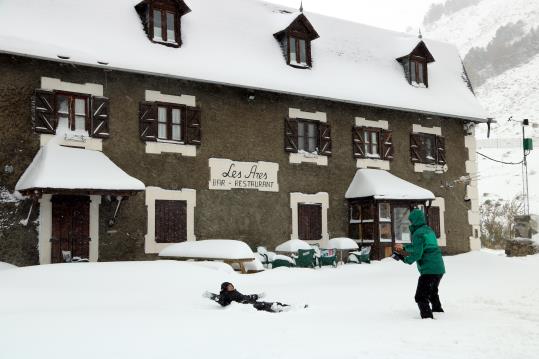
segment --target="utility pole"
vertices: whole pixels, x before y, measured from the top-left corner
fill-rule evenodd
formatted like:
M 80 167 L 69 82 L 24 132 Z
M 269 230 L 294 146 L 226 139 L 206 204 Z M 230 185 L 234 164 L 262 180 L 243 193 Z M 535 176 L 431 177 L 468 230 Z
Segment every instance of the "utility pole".
M 533 148 L 533 143 L 531 138 L 525 138 L 525 127 L 529 125 L 529 119 L 523 119 L 522 124 L 522 129 L 523 151 L 522 173 L 523 185 L 523 191 L 524 213 L 525 215 L 529 215 L 530 208 L 529 203 L 529 195 L 528 174 L 527 157 L 530 153 Z

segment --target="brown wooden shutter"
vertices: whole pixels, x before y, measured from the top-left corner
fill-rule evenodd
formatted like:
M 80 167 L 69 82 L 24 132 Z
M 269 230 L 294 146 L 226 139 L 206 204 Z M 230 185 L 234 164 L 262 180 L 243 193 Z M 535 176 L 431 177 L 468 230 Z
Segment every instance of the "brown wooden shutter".
M 98 138 L 109 138 L 109 99 L 105 97 L 93 96 L 91 100 L 91 127 L 90 136 Z
M 140 138 L 144 141 L 156 141 L 157 137 L 157 108 L 154 102 L 141 102 L 139 106 L 139 116 L 140 134 Z
M 363 137 L 364 128 L 362 127 L 358 127 L 354 126 L 352 129 L 352 137 L 353 153 L 353 157 L 356 158 L 365 158 L 365 142 Z
M 320 155 L 331 156 L 332 152 L 332 148 L 331 131 L 330 125 L 321 122 L 318 126 L 319 132 L 319 140 L 320 148 L 319 153 Z
M 298 204 L 298 235 L 299 239 L 307 241 L 314 240 L 320 240 L 322 236 L 322 209 L 321 205 L 315 204 Z
M 298 123 L 297 119 L 285 118 L 284 125 L 284 148 L 286 152 L 298 153 Z
M 57 123 L 55 116 L 54 105 L 54 92 L 40 89 L 36 89 L 32 97 L 32 120 L 33 128 L 36 133 L 55 134 Z
M 389 160 L 389 161 L 393 160 L 394 156 L 394 148 L 392 138 L 392 131 L 386 130 L 382 130 L 380 131 L 381 153 L 381 158 L 384 160 Z
M 436 138 L 437 158 L 437 164 L 442 166 L 446 164 L 445 147 L 445 140 L 443 137 L 437 136 Z
M 201 113 L 200 108 L 196 107 L 186 107 L 185 136 L 185 143 L 193 145 L 201 145 Z
M 421 163 L 423 162 L 421 147 L 422 142 L 421 139 L 421 135 L 412 133 L 410 136 L 410 156 L 412 162 L 416 162 Z
M 436 235 L 436 238 L 440 238 L 441 234 L 440 217 L 440 208 L 438 207 L 431 206 L 428 210 L 428 225 L 432 228 Z

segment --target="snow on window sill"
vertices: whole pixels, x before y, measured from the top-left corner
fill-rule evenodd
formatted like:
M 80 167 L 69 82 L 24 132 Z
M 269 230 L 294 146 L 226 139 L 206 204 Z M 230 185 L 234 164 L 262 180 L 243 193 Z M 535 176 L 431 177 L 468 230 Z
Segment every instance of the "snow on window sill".
M 413 81 L 412 80 L 411 85 L 418 88 L 427 88 L 425 84 L 424 83 L 420 83 Z
M 290 65 L 295 67 L 304 68 L 310 68 L 310 66 L 306 63 L 299 63 L 294 61 L 290 61 Z
M 175 41 L 166 40 L 168 41 L 166 41 L 159 37 L 154 37 L 152 40 L 157 43 L 166 44 L 177 45 L 179 44 Z

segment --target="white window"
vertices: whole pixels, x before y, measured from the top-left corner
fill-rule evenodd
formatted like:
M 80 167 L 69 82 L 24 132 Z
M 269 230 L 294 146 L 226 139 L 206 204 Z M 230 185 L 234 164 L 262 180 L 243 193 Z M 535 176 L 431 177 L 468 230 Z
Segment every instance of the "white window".
M 172 125 L 171 123 L 172 130 L 172 140 L 178 141 L 182 141 L 181 126 L 181 113 L 180 109 L 176 108 L 172 108 Z
M 163 139 L 167 139 L 167 108 L 165 107 L 158 107 L 158 138 Z
M 302 121 L 298 121 L 298 150 L 313 153 L 317 152 L 318 142 L 318 135 L 317 137 L 318 128 L 317 124 L 313 122 Z
M 175 42 L 175 30 L 174 26 L 175 24 L 174 17 L 174 13 L 166 11 L 167 27 L 167 41 L 170 42 Z
M 162 26 L 161 11 L 157 10 L 153 12 L 153 19 L 154 35 L 153 33 L 154 40 L 162 41 L 163 36 L 162 33 Z

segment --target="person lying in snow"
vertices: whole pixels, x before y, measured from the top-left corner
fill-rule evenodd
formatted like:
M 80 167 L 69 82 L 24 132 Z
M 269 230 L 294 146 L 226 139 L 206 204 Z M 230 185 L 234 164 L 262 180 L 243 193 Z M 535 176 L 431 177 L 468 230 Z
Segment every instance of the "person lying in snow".
M 237 291 L 232 283 L 228 282 L 221 283 L 221 290 L 219 295 L 209 292 L 205 292 L 203 296 L 215 301 L 224 307 L 229 305 L 233 302 L 237 302 L 243 304 L 251 304 L 258 310 L 276 313 L 277 312 L 281 312 L 292 308 L 288 305 L 277 302 L 263 302 L 258 300 L 264 297 L 265 293 L 248 295 L 244 295 Z
M 441 305 L 438 293 L 438 287 L 442 278 L 445 273 L 445 268 L 443 258 L 437 240 L 435 233 L 427 224 L 423 211 L 414 208 L 409 215 L 410 224 L 410 232 L 412 235 L 412 243 L 404 246 L 401 243 L 396 245 L 392 257 L 397 260 L 401 260 L 407 264 L 412 264 L 416 262 L 420 275 L 415 296 L 415 300 L 420 310 L 421 318 L 429 318 L 433 319 L 433 312 L 444 312 Z

